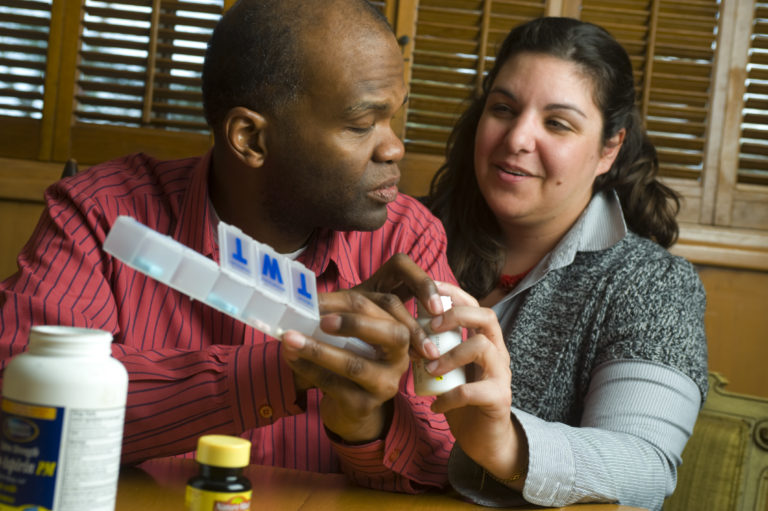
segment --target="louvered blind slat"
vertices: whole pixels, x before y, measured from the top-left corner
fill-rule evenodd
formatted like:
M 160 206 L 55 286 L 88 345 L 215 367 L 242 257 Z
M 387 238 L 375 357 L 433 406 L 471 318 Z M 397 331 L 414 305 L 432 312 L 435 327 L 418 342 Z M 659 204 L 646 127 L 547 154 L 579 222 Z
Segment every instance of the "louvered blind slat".
M 0 9 L 0 24 L 3 28 L 0 40 L 0 116 L 42 118 L 45 72 L 51 9 L 51 0 L 14 0 L 4 2 Z
M 99 33 L 109 32 L 115 29 L 114 25 L 107 23 L 89 21 L 84 24 L 84 26 L 87 30 L 92 32 Z M 146 33 L 146 26 L 134 26 L 123 24 L 120 29 L 121 35 L 126 36 L 130 35 L 135 36 L 144 36 Z
M 96 92 L 100 92 L 107 95 L 111 94 L 140 96 L 144 89 L 143 84 L 132 85 L 123 83 L 97 82 L 82 81 L 78 81 L 77 84 L 81 91 L 91 93 Z M 82 98 L 87 98 L 97 96 L 94 94 L 90 94 Z
M 47 28 L 49 24 L 49 19 L 44 17 L 31 15 L 18 14 L 12 12 L 8 13 L 5 13 L 0 19 L 3 23 L 7 23 L 25 26 Z
M 96 57 L 100 52 L 107 53 L 106 49 L 110 52 L 119 51 L 126 51 L 130 54 L 145 52 L 147 51 L 147 40 L 129 40 L 110 37 L 94 37 L 85 35 L 81 38 L 82 48 L 94 48 L 89 52 Z M 148 27 L 145 31 L 148 32 Z

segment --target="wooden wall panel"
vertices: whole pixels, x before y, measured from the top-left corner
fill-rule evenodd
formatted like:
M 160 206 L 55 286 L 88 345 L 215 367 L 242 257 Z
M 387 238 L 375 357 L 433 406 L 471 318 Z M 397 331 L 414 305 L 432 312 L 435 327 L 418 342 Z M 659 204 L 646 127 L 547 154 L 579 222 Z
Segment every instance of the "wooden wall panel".
M 0 200 L 0 280 L 4 279 L 16 271 L 16 257 L 32 233 L 43 209 L 43 204 L 39 202 L 17 201 Z
M 709 348 L 710 369 L 722 373 L 729 381 L 728 390 L 736 392 L 768 397 L 768 272 L 731 269 L 705 266 L 699 268 L 699 273 L 707 293 L 706 325 Z

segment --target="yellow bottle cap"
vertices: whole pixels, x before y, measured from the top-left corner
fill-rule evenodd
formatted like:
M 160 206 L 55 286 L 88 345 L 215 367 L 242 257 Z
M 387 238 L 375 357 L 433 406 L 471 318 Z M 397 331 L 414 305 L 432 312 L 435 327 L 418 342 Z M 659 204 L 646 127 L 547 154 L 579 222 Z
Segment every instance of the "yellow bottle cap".
M 238 468 L 247 466 L 250 461 L 250 450 L 251 444 L 248 440 L 234 436 L 224 435 L 205 435 L 199 438 L 196 456 L 196 460 L 202 464 L 225 468 Z

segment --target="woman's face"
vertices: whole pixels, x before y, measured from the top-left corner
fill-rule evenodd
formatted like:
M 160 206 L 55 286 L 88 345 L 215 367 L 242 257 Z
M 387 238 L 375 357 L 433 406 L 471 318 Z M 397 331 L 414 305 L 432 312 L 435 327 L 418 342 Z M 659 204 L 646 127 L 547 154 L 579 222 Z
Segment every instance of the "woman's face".
M 543 54 L 521 53 L 504 63 L 493 83 L 477 128 L 475 148 L 475 171 L 480 190 L 502 227 L 534 229 L 543 235 L 561 235 L 573 224 L 590 200 L 593 182 L 597 176 L 608 171 L 615 158 L 623 138 L 623 131 L 603 146 L 601 139 L 603 124 L 601 113 L 593 99 L 594 86 L 591 79 L 571 62 Z

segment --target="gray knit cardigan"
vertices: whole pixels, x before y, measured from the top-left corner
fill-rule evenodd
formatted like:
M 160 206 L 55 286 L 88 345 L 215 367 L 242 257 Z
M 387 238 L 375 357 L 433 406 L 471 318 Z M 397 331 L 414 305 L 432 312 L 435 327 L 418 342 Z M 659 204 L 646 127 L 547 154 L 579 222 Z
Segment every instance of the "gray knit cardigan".
M 658 362 L 675 368 L 687 375 L 698 385 L 704 401 L 707 389 L 707 349 L 703 320 L 705 305 L 705 293 L 694 267 L 684 259 L 673 255 L 655 243 L 629 232 L 622 240 L 605 250 L 577 253 L 572 264 L 549 272 L 545 277 L 522 294 L 511 329 L 505 333 L 505 340 L 511 356 L 513 405 L 542 419 L 578 427 L 593 368 L 614 359 L 640 359 Z

